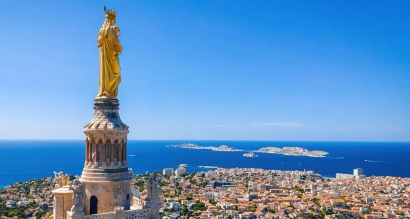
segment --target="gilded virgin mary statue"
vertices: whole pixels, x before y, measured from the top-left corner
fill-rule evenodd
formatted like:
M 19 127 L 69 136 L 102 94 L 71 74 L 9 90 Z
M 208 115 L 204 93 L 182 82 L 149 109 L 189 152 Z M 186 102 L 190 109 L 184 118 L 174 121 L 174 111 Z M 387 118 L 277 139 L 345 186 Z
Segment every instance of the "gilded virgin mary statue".
M 107 10 L 104 6 L 105 14 L 105 19 L 103 24 L 100 30 L 98 35 L 99 61 L 100 66 L 99 69 L 99 89 L 97 97 L 103 97 L 112 99 L 117 98 L 118 90 L 118 86 L 121 81 L 120 68 L 119 58 L 118 53 L 122 53 L 122 47 L 118 38 L 120 34 L 120 31 L 118 27 L 114 25 L 116 22 L 116 12 L 112 10 Z

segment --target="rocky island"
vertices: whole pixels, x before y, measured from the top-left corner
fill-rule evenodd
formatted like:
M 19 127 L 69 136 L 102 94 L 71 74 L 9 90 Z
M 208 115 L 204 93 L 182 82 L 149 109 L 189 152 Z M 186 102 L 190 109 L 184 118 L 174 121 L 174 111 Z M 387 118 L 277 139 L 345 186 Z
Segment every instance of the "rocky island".
M 170 145 L 165 146 L 168 147 L 182 148 L 191 149 L 208 150 L 217 151 L 232 152 L 236 152 L 243 151 L 243 150 L 227 146 L 228 145 L 222 145 L 218 147 L 212 146 L 199 146 L 195 144 L 191 143 L 182 143 L 184 144 Z
M 285 155 L 294 156 L 300 156 L 319 157 L 324 157 L 328 154 L 330 154 L 328 152 L 317 150 L 310 151 L 306 149 L 298 147 L 285 147 L 281 148 L 275 147 L 263 147 L 265 148 L 261 148 L 258 150 L 253 152 L 266 153 L 281 154 Z

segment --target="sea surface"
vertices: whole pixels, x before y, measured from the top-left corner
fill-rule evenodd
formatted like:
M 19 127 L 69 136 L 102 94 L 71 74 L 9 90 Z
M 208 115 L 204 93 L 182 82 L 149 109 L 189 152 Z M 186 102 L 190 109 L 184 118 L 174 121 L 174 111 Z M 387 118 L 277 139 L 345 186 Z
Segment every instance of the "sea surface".
M 215 166 L 227 168 L 244 167 L 278 170 L 312 170 L 326 177 L 335 177 L 336 173 L 352 173 L 354 168 L 363 168 L 365 175 L 410 177 L 410 142 L 318 142 L 310 141 L 306 142 L 274 141 L 200 141 L 182 140 L 178 141 L 172 140 L 155 141 L 147 140 L 132 140 L 128 142 L 127 155 L 128 165 L 134 173 L 142 173 L 160 171 L 169 167 L 176 169 L 180 164 L 188 164 L 187 172 L 207 171 L 197 166 Z M 19 182 L 24 182 L 34 178 L 39 179 L 48 176 L 53 176 L 53 171 L 62 171 L 69 174 L 81 175 L 84 163 L 85 151 L 85 144 L 83 140 L 73 141 L 28 141 L 0 140 L 0 188 Z M 223 144 L 248 151 L 256 150 L 263 147 L 272 146 L 280 147 L 289 146 L 295 146 L 305 148 L 309 150 L 323 150 L 329 152 L 326 158 L 320 158 L 259 153 L 259 157 L 249 158 L 243 156 L 244 152 L 224 152 L 166 147 L 166 145 L 179 144 L 182 143 L 192 143 L 202 146 L 219 146 Z

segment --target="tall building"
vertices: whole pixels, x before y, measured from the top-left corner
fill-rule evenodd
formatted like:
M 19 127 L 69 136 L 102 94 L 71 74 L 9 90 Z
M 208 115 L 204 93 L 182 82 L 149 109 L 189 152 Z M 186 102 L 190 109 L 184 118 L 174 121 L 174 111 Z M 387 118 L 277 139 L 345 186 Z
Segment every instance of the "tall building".
M 178 169 L 175 170 L 175 173 L 176 177 L 180 177 L 181 175 L 186 173 L 186 170 L 185 165 L 181 165 L 183 164 L 179 165 Z
M 356 176 L 365 175 L 363 174 L 364 172 L 362 168 L 361 168 L 357 168 L 353 170 L 353 175 Z
M 176 169 L 175 172 L 175 174 L 174 174 L 176 178 L 179 178 L 180 177 L 180 173 L 179 169 Z
M 163 171 L 163 175 L 167 176 L 171 176 L 173 173 L 173 169 L 171 168 L 164 168 Z

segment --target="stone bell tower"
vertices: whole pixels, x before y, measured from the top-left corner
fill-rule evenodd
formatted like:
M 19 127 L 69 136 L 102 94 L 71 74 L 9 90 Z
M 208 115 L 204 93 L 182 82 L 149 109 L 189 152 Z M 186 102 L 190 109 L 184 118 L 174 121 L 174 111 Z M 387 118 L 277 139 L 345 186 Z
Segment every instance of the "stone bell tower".
M 127 142 L 128 126 L 121 121 L 119 114 L 119 99 L 99 98 L 94 99 L 94 116 L 88 124 L 84 126 L 84 132 L 86 136 L 86 157 L 83 171 L 80 180 L 85 186 L 85 195 L 83 205 L 83 210 L 86 215 L 112 212 L 115 207 L 119 206 L 123 206 L 126 211 L 130 209 L 131 190 L 130 185 L 132 179 L 127 165 L 126 154 Z
M 132 193 L 130 186 L 132 179 L 128 167 L 126 157 L 128 126 L 122 122 L 119 115 L 118 86 L 121 81 L 120 67 L 119 62 L 119 55 L 122 51 L 122 47 L 118 37 L 120 36 L 120 29 L 115 25 L 116 21 L 116 12 L 112 10 L 108 10 L 104 7 L 105 15 L 105 19 L 98 35 L 97 43 L 99 50 L 99 90 L 97 96 L 94 101 L 94 115 L 92 119 L 88 124 L 84 126 L 84 131 L 86 138 L 86 156 L 84 168 L 81 176 L 80 181 L 85 187 L 85 193 L 83 203 L 83 210 L 86 215 L 95 214 L 99 214 L 113 211 L 115 207 L 123 207 L 125 211 L 130 209 L 130 201 Z

